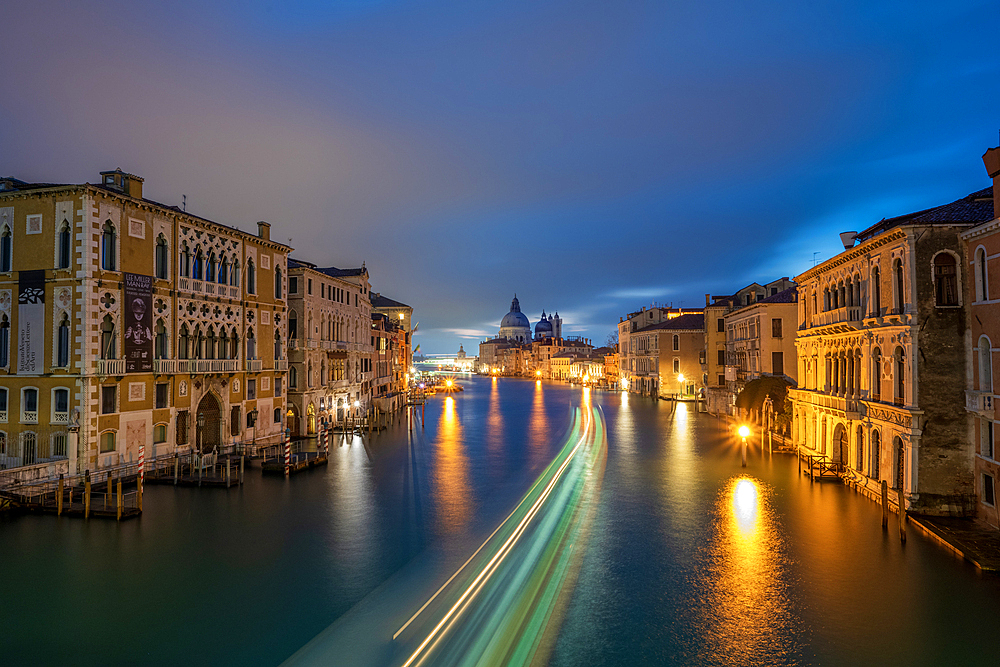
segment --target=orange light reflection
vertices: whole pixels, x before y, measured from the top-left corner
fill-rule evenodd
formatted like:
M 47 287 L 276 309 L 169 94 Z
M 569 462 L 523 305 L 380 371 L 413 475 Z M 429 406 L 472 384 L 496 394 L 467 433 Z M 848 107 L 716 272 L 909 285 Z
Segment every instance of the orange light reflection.
M 462 429 L 456 413 L 455 400 L 452 396 L 447 396 L 444 402 L 442 417 L 438 429 L 437 448 L 438 463 L 436 467 L 434 484 L 438 526 L 441 533 L 457 533 L 465 528 L 471 513 L 471 496 L 468 477 L 468 459 L 465 452 Z

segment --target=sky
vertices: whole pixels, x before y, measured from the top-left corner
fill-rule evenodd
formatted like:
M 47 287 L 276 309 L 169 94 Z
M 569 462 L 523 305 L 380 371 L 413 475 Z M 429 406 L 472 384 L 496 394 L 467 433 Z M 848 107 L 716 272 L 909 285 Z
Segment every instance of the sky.
M 730 294 L 747 284 L 794 275 L 842 250 L 838 233 L 866 228 L 881 219 L 949 202 L 990 185 L 980 155 L 1000 141 L 1000 51 L 997 47 L 1000 7 L 996 2 L 803 2 L 795 1 L 523 2 L 348 0 L 340 2 L 214 1 L 37 1 L 1 5 L 0 175 L 45 182 L 96 182 L 100 171 L 118 167 L 145 178 L 144 196 L 171 205 L 187 199 L 187 211 L 252 232 L 258 219 L 272 222 L 272 237 L 296 248 L 291 256 L 324 266 L 368 267 L 374 291 L 413 306 L 417 343 L 425 353 L 453 353 L 495 334 L 515 292 L 533 326 L 542 311 L 559 311 L 565 333 L 604 342 L 622 315 L 651 304 L 703 307 L 706 294 Z

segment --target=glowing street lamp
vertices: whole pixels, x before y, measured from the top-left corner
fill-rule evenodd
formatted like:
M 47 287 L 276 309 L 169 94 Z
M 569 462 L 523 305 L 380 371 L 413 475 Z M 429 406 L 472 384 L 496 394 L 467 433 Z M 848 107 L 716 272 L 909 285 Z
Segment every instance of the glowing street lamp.
M 743 425 L 739 427 L 738 432 L 742 440 L 742 467 L 747 467 L 747 438 L 750 434 L 749 426 Z

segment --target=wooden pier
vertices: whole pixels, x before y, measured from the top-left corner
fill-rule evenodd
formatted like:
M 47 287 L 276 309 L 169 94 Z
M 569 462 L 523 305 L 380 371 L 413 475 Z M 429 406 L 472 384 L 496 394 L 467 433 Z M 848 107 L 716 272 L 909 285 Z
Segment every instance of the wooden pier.
M 137 517 L 142 513 L 142 487 L 139 481 L 139 467 L 136 462 L 115 467 L 68 477 L 61 475 L 58 479 L 16 485 L 0 490 L 0 498 L 8 502 L 13 509 L 35 513 L 46 513 L 87 518 L 94 517 L 122 520 Z
M 297 451 L 290 454 L 288 460 L 288 473 L 292 474 L 314 467 L 327 464 L 329 459 L 327 453 L 323 451 L 308 452 L 304 451 Z M 277 449 L 273 452 L 269 449 L 266 453 L 261 465 L 262 472 L 266 474 L 279 474 L 284 475 L 286 471 L 286 462 L 283 448 Z
M 843 469 L 842 465 L 838 462 L 834 462 L 824 455 L 806 454 L 800 451 L 799 454 L 799 467 L 801 472 L 810 476 L 811 481 L 841 481 L 842 477 Z
M 164 484 L 182 486 L 228 488 L 243 484 L 246 456 L 220 450 L 211 453 L 201 454 L 193 452 L 155 459 L 148 464 L 145 474 L 145 482 L 151 484 Z

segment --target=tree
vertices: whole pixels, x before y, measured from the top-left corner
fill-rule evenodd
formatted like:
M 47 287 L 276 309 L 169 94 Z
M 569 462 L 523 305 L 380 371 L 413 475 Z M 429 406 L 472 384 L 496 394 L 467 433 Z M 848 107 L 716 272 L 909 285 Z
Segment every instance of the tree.
M 617 347 L 619 340 L 619 336 L 617 328 L 610 333 L 609 333 L 605 341 L 605 346 L 613 349 Z

